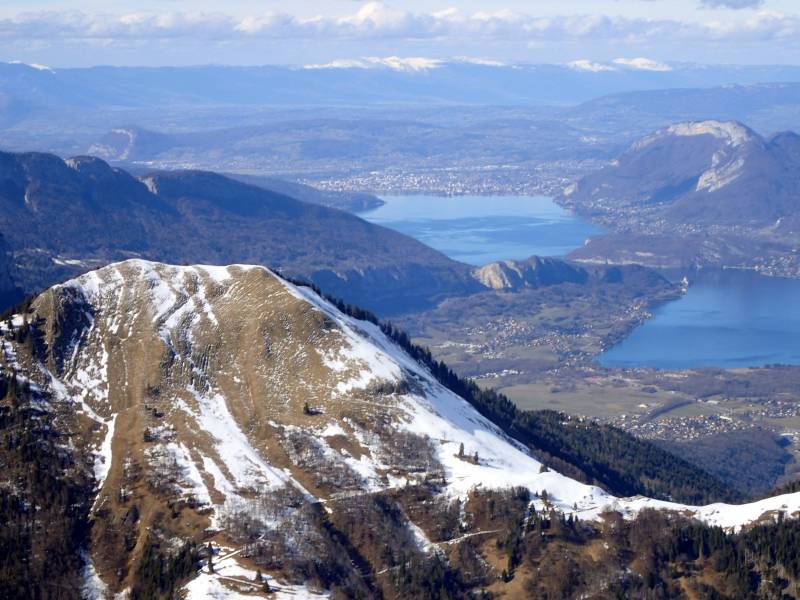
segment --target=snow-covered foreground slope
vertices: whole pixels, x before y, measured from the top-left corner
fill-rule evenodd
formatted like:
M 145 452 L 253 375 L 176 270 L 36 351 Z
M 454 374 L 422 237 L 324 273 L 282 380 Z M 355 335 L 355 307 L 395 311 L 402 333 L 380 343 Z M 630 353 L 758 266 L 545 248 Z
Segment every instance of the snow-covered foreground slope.
M 175 538 L 194 539 L 206 534 L 219 546 L 229 544 L 233 529 L 260 526 L 248 534 L 258 539 L 277 530 L 290 548 L 313 544 L 295 524 L 306 503 L 330 507 L 337 498 L 362 496 L 436 478 L 445 497 L 465 499 L 471 490 L 527 487 L 541 509 L 543 491 L 551 505 L 590 521 L 610 509 L 631 516 L 647 507 L 676 511 L 731 530 L 781 512 L 788 516 L 800 512 L 800 494 L 787 495 L 748 505 L 692 507 L 644 498 L 622 499 L 544 468 L 525 448 L 510 439 L 461 398 L 446 389 L 372 323 L 352 319 L 307 288 L 294 286 L 259 266 L 179 267 L 134 260 L 108 266 L 46 291 L 32 305 L 47 348 L 44 360 L 4 341 L 5 357 L 39 389 L 49 392 L 53 405 L 69 406 L 82 425 L 73 425 L 79 445 L 92 453 L 98 490 L 94 505 L 93 550 L 112 543 L 120 533 L 113 516 L 123 520 L 136 502 L 139 538 L 162 528 Z M 190 597 L 208 597 L 214 590 L 231 588 L 243 567 L 231 554 L 224 569 L 202 574 L 186 587 Z M 92 551 L 97 576 L 116 591 L 128 580 L 115 581 L 113 575 L 133 557 Z M 158 507 L 177 505 L 189 507 L 178 522 L 163 526 Z M 422 547 L 431 547 L 423 532 L 409 520 L 409 528 Z M 291 598 L 312 592 L 282 582 Z
M 755 522 L 767 514 L 783 512 L 786 516 L 800 513 L 800 493 L 783 495 L 744 505 L 731 505 L 720 503 L 699 507 L 661 501 L 643 497 L 623 499 L 612 496 L 599 488 L 581 483 L 550 470 L 541 473 L 542 464 L 519 444 L 505 435 L 464 400 L 439 384 L 428 372 L 389 339 L 372 323 L 359 321 L 341 313 L 337 309 L 308 289 L 285 283 L 288 289 L 336 321 L 348 343 L 341 351 L 346 363 L 362 363 L 361 384 L 380 377 L 398 379 L 403 372 L 411 372 L 423 383 L 423 393 L 409 394 L 405 400 L 409 420 L 401 425 L 404 429 L 439 441 L 438 458 L 446 468 L 449 493 L 462 496 L 475 487 L 497 488 L 523 486 L 535 494 L 546 491 L 551 502 L 564 512 L 574 512 L 575 505 L 581 519 L 594 519 L 607 510 L 616 510 L 630 517 L 646 507 L 683 512 L 708 524 L 733 529 Z M 460 442 L 464 444 L 468 455 L 476 450 L 479 454 L 479 465 L 457 457 Z

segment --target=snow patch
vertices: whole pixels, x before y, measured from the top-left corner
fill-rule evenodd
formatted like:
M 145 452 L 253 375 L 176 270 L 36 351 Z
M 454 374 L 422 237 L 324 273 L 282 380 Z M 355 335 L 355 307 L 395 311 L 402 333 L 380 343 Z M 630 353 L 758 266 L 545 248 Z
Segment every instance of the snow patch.
M 256 583 L 257 572 L 244 567 L 237 562 L 234 557 L 238 551 L 234 551 L 214 560 L 214 572 L 209 572 L 205 566 L 196 577 L 184 586 L 185 600 L 252 600 L 263 584 Z M 278 600 L 320 600 L 331 596 L 327 593 L 317 593 L 301 585 L 288 585 L 280 582 L 265 573 L 262 580 L 267 582 L 272 592 L 269 597 Z
M 94 466 L 94 474 L 98 485 L 98 489 L 102 487 L 110 469 L 112 461 L 112 445 L 116 421 L 118 415 L 115 414 L 112 418 L 105 422 L 106 428 L 106 433 L 98 451 L 95 455 Z
M 106 600 L 109 596 L 108 586 L 102 581 L 97 572 L 90 555 L 83 553 L 84 565 L 82 575 L 83 581 L 81 591 L 81 597 L 87 600 Z
M 346 431 L 343 429 L 339 423 L 332 422 L 325 427 L 318 435 L 321 437 L 332 437 L 340 435 L 345 436 L 347 435 Z
M 218 455 L 224 458 L 226 466 L 231 473 L 239 487 L 257 489 L 265 485 L 271 487 L 287 485 L 288 479 L 285 474 L 269 465 L 253 448 L 229 411 L 224 397 L 217 393 L 205 395 L 190 387 L 189 391 L 195 398 L 200 412 L 196 417 L 201 428 L 215 438 Z

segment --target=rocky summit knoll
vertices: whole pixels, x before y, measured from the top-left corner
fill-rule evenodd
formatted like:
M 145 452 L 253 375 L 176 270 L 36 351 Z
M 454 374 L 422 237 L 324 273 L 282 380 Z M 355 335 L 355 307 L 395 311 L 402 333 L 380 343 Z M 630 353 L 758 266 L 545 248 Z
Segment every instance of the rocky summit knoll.
M 669 286 L 668 282 L 655 271 L 635 265 L 614 266 L 604 265 L 589 265 L 552 258 L 533 256 L 523 261 L 509 260 L 490 263 L 475 269 L 474 276 L 485 288 L 494 290 L 517 291 L 528 288 L 535 289 L 541 287 L 566 283 L 580 284 L 599 283 L 626 283 L 655 291 Z
M 295 286 L 262 267 L 169 266 L 135 259 L 107 266 L 48 289 L 2 323 L 0 430 L 7 437 L 1 453 L 3 507 L 16 506 L 12 515 L 30 515 L 14 534 L 42 552 L 19 569 L 32 569 L 41 561 L 44 577 L 66 589 L 81 584 L 83 597 L 182 593 L 188 598 L 229 597 L 278 591 L 280 597 L 429 597 L 419 592 L 435 585 L 460 593 L 510 581 L 494 541 L 499 535 L 557 523 L 585 534 L 577 522 L 604 522 L 610 510 L 629 519 L 649 507 L 731 530 L 779 515 L 790 516 L 800 510 L 800 493 L 739 506 L 721 504 L 694 507 L 641 497 L 623 499 L 547 468 L 525 448 L 449 389 L 374 323 L 348 316 L 307 288 Z M 11 533 L 0 529 L 0 547 Z
M 753 268 L 777 275 L 800 275 L 797 253 L 800 237 L 800 136 L 788 131 L 765 138 L 738 122 L 703 121 L 679 123 L 662 129 L 638 141 L 609 166 L 584 178 L 566 190 L 558 202 L 612 229 L 612 234 L 595 238 L 571 256 L 576 259 L 593 262 L 634 263 L 660 267 L 719 266 Z

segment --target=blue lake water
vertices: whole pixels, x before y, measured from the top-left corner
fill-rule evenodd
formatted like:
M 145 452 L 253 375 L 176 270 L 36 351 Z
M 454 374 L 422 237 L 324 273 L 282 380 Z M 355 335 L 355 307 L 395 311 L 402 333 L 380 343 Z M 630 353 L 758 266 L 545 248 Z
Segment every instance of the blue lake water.
M 387 196 L 382 198 L 387 204 L 377 209 L 359 214 L 364 219 L 396 230 L 415 238 L 455 259 L 469 264 L 480 265 L 503 259 L 524 259 L 533 255 L 548 256 L 563 256 L 583 244 L 588 237 L 599 234 L 602 230 L 566 212 L 549 198 L 541 196 L 522 197 L 470 196 L 445 197 L 413 195 L 409 196 Z
M 600 363 L 608 367 L 651 367 L 669 369 L 708 367 L 734 368 L 760 366 L 771 364 L 800 364 L 800 280 L 765 277 L 752 272 L 729 270 L 696 274 L 687 294 L 679 300 L 665 304 L 654 312 L 654 316 L 620 343 L 601 355 Z
M 651 367 L 669 369 L 708 367 L 737 368 L 779 363 L 800 365 L 800 281 L 760 276 L 754 272 L 728 270 L 690 274 L 692 283 L 686 296 L 657 308 L 653 318 L 635 330 L 622 342 L 599 357 L 600 364 L 610 367 Z M 401 231 L 458 260 L 478 266 L 494 260 L 527 258 L 532 255 L 563 256 L 583 244 L 586 238 L 603 232 L 563 210 L 546 197 L 470 197 L 388 196 L 383 207 L 361 215 L 368 220 Z

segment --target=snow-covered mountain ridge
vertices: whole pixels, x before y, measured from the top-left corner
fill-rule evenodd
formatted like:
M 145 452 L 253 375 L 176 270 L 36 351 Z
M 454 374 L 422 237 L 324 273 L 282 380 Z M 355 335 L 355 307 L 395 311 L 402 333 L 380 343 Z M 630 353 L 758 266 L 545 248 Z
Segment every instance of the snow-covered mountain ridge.
M 335 516 L 338 501 L 435 481 L 440 498 L 465 504 L 473 491 L 527 487 L 539 512 L 551 508 L 593 521 L 611 509 L 630 517 L 647 507 L 679 512 L 732 530 L 757 521 L 800 512 L 800 493 L 740 506 L 716 505 L 693 507 L 644 498 L 619 498 L 550 470 L 437 380 L 371 323 L 350 318 L 306 287 L 297 287 L 259 266 L 176 266 L 133 260 L 108 266 L 47 290 L 33 302 L 30 314 L 3 325 L 4 332 L 34 321 L 41 337 L 29 347 L 5 338 L 2 352 L 6 366 L 31 383 L 72 432 L 75 449 L 92 453 L 97 490 L 93 505 L 91 590 L 122 591 L 131 581 L 125 569 L 143 543 L 145 531 L 162 530 L 179 539 L 207 535 L 214 545 L 241 551 L 245 529 L 257 540 L 280 534 L 282 545 L 299 549 L 315 544 L 314 534 L 297 526 L 310 506 L 322 506 Z M 108 554 L 121 534 L 117 517 L 138 506 L 131 553 Z M 205 573 L 187 588 L 190 597 L 203 597 L 211 588 L 229 586 L 220 571 Z M 408 537 L 427 550 L 436 547 L 410 517 L 405 516 Z M 163 524 L 160 506 L 183 506 L 179 523 Z M 246 562 L 229 570 L 255 571 Z M 287 593 L 305 593 L 283 581 Z

